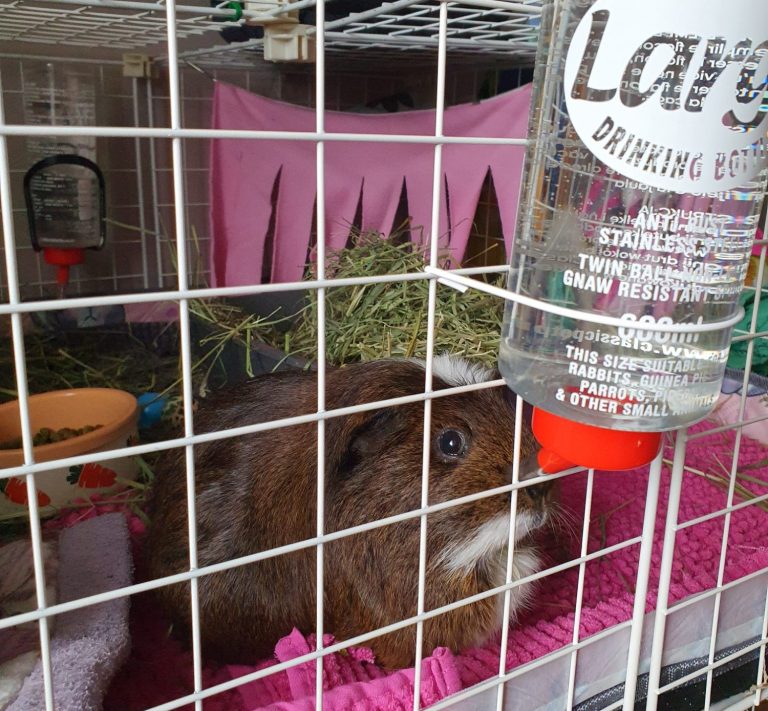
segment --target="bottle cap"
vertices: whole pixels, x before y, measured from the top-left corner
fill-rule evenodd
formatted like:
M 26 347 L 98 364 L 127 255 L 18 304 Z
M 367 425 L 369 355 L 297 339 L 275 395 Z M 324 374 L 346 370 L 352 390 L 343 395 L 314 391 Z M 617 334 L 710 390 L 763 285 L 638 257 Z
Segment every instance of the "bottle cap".
M 555 473 L 575 466 L 616 471 L 631 469 L 649 463 L 659 452 L 662 434 L 658 432 L 636 432 L 608 429 L 573 421 L 534 407 L 532 422 L 532 430 L 541 447 L 538 456 L 538 465 L 544 473 Z

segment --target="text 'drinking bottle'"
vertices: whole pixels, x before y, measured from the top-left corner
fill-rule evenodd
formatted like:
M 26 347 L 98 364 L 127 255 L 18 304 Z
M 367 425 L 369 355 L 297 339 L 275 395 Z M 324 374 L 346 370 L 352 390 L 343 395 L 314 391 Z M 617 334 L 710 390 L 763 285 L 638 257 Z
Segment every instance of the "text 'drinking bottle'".
M 605 326 L 507 302 L 499 362 L 506 383 L 526 400 L 552 413 L 600 427 L 643 431 L 662 430 L 686 425 L 704 417 L 716 403 L 728 354 L 732 328 L 685 334 L 647 330 L 650 324 L 707 324 L 726 320 L 736 314 L 768 177 L 768 1 L 740 0 L 702 3 L 698 0 L 544 0 L 522 203 L 510 264 L 509 290 L 547 303 L 623 319 L 626 327 Z

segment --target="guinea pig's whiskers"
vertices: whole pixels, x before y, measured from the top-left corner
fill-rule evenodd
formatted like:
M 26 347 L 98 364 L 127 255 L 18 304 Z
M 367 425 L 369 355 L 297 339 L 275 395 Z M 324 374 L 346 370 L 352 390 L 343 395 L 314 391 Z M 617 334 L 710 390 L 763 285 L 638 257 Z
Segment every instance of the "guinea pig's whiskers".
M 554 533 L 563 533 L 575 540 L 580 538 L 577 516 L 573 512 L 565 507 L 558 501 L 551 501 L 549 505 L 549 510 L 546 523 Z

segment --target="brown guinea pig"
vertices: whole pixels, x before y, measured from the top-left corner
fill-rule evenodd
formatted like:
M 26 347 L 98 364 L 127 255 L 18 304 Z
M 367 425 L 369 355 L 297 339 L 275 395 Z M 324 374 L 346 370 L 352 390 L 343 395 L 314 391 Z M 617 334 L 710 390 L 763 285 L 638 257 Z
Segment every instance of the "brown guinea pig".
M 317 425 L 311 423 L 195 445 L 196 505 L 199 567 L 316 537 Z M 325 448 L 325 533 L 330 533 L 421 507 L 424 404 L 414 403 L 326 419 Z M 307 634 L 316 628 L 316 550 L 312 547 L 199 577 L 202 652 L 220 660 L 246 662 L 271 655 L 275 642 L 295 627 Z M 341 641 L 408 618 L 417 613 L 420 519 L 416 517 L 324 543 L 324 629 Z M 430 440 L 429 504 L 436 504 L 510 483 L 514 441 L 514 407 L 507 388 L 499 387 L 433 399 Z M 511 498 L 508 492 L 428 514 L 425 610 L 431 610 L 504 584 Z M 195 432 L 213 431 L 316 412 L 316 374 L 290 371 L 259 377 L 237 388 L 221 391 L 202 402 L 195 417 Z M 148 565 L 153 578 L 189 570 L 184 450 L 173 450 L 158 467 L 150 514 Z M 424 392 L 424 364 L 413 360 L 380 360 L 327 371 L 325 404 L 328 410 Z M 441 645 L 457 650 L 483 642 L 501 628 L 504 595 L 494 595 L 424 621 L 424 655 Z M 519 489 L 513 572 L 516 580 L 540 568 L 529 535 L 548 518 L 549 484 Z M 368 641 L 381 665 L 392 669 L 412 665 L 415 657 L 415 624 Z M 434 358 L 434 390 L 488 380 L 499 375 L 451 356 Z M 190 586 L 186 583 L 164 587 L 156 591 L 177 628 L 189 634 Z M 511 588 L 512 614 L 524 603 L 530 585 Z M 520 455 L 525 458 L 535 449 L 532 435 L 525 426 Z

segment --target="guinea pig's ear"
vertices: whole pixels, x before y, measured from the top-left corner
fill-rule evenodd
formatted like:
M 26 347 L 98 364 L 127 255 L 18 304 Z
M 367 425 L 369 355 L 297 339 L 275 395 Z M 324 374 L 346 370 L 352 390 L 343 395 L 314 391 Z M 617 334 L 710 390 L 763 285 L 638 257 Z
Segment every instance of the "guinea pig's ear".
M 376 456 L 397 442 L 406 431 L 407 425 L 400 407 L 360 413 L 355 416 L 342 417 L 329 421 L 326 434 L 327 464 L 329 472 L 341 477 L 348 477 L 359 464 Z

